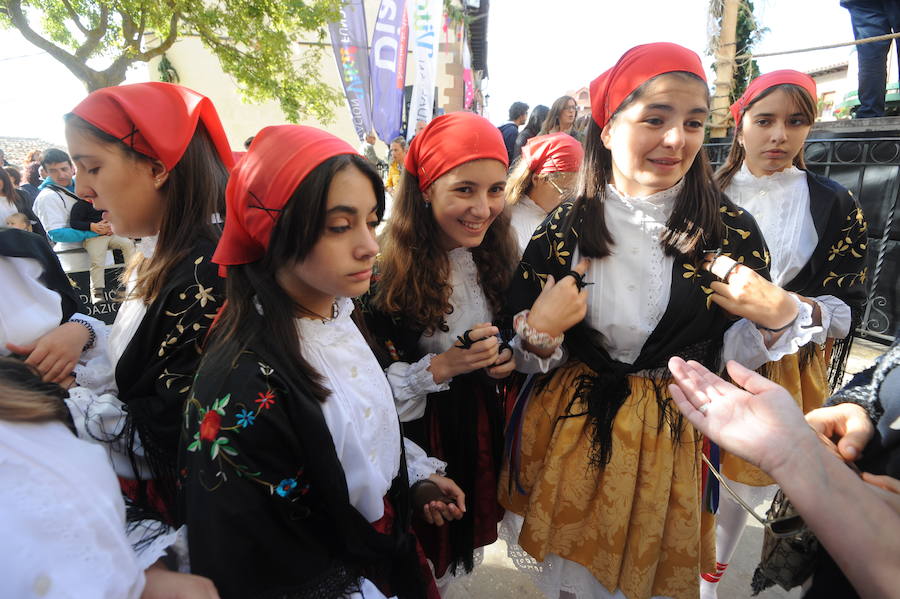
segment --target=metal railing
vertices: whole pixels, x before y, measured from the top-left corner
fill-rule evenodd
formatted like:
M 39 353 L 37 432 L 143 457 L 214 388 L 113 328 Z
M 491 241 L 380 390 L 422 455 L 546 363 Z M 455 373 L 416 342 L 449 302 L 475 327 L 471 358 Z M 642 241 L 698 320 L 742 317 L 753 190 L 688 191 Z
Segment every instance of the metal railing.
M 885 263 L 887 258 L 900 263 L 900 230 L 893 231 L 895 221 L 899 224 L 898 199 L 900 195 L 900 135 L 874 137 L 815 137 L 807 140 L 804 152 L 807 168 L 815 173 L 834 179 L 849 189 L 860 202 L 869 226 L 868 260 L 869 268 L 869 284 L 867 300 L 857 333 L 861 336 L 884 342 L 892 342 L 900 311 L 890 301 L 891 285 L 895 301 L 900 300 L 898 292 L 900 274 L 885 280 Z M 709 142 L 706 146 L 708 156 L 715 168 L 721 165 L 727 156 L 731 140 Z

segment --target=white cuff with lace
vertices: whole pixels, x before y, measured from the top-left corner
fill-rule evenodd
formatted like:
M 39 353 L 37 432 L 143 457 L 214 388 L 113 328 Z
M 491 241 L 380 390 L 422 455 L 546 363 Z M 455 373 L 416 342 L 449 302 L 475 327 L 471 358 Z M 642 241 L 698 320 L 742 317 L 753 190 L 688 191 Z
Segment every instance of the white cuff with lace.
M 411 486 L 417 482 L 427 478 L 433 474 L 444 476 L 446 471 L 447 464 L 439 459 L 428 456 L 424 450 L 411 440 L 404 437 L 403 440 L 406 453 L 406 459 L 409 485 Z
M 725 333 L 723 343 L 723 361 L 733 360 L 750 369 L 758 368 L 767 362 L 780 360 L 783 356 L 796 353 L 800 347 L 810 342 L 815 334 L 820 333 L 824 328 L 812 325 L 812 306 L 801 301 L 794 296 L 791 296 L 798 308 L 798 315 L 788 330 L 784 331 L 771 347 L 766 347 L 763 335 L 755 323 L 743 318 L 732 325 Z
M 510 343 L 514 356 L 517 371 L 526 374 L 531 374 L 546 373 L 562 364 L 567 360 L 568 356 L 567 352 L 562 345 L 558 346 L 550 356 L 545 358 L 531 352 L 524 347 L 523 342 L 517 334 Z
M 813 341 L 818 344 L 824 343 L 827 338 L 844 339 L 850 333 L 851 319 L 851 311 L 849 306 L 837 297 L 830 295 L 823 295 L 811 299 L 819 305 L 821 313 L 821 318 L 822 332 L 818 333 L 813 336 Z
M 439 384 L 434 381 L 433 375 L 429 368 L 432 360 L 436 354 L 430 353 L 414 363 L 396 362 L 390 365 L 385 372 L 393 393 L 396 407 L 401 422 L 408 422 L 422 417 L 425 412 L 427 394 L 448 390 L 450 380 Z

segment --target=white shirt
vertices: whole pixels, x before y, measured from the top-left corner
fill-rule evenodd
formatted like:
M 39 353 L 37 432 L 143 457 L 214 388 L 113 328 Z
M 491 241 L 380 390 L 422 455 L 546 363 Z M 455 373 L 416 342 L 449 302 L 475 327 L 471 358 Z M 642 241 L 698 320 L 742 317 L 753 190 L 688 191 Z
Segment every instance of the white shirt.
M 56 191 L 48 187 L 41 190 L 33 203 L 33 211 L 47 232 L 62 228 L 70 228 L 70 212 L 76 201 L 73 197 Z M 53 246 L 56 251 L 78 248 L 82 248 L 82 243 L 57 243 Z
M 659 239 L 683 182 L 670 188 L 643 198 L 628 197 L 609 184 L 604 205 L 606 222 L 615 242 L 610 256 L 600 259 L 591 259 L 584 279 L 594 284 L 588 287 L 588 309 L 585 319 L 588 325 L 600 334 L 603 346 L 613 359 L 630 364 L 638 357 L 644 344 L 659 323 L 669 303 L 674 257 L 666 255 Z M 752 322 L 742 318 L 726 331 L 723 342 L 723 359 L 734 359 L 751 369 L 795 351 L 821 329 L 811 326 L 811 308 L 797 300 L 799 315 L 792 329 L 784 333 L 771 348 L 766 348 L 762 335 Z M 546 372 L 562 363 L 566 357 L 559 353 L 543 361 L 525 350 L 517 336 L 511 344 L 515 353 L 518 371 L 529 373 Z M 573 265 L 581 259 L 577 249 L 573 257 Z
M 427 395 L 449 389 L 449 380 L 439 384 L 434 382 L 433 375 L 428 369 L 434 356 L 447 350 L 456 342 L 457 338 L 477 324 L 493 321 L 493 317 L 486 297 L 478 282 L 478 272 L 469 248 L 459 247 L 447 253 L 450 266 L 449 280 L 452 290 L 449 301 L 453 311 L 444 316 L 448 331 L 437 330 L 430 334 L 423 334 L 419 340 L 419 349 L 427 354 L 416 363 L 396 362 L 390 365 L 386 373 L 391 386 L 400 420 L 404 422 L 420 418 L 424 415 Z
M 78 439 L 60 423 L 16 423 L 0 421 L 0 534 L 0 576 L 3 597 L 26 597 L 138 599 L 145 583 L 143 572 L 125 535 L 125 508 L 118 483 L 102 449 Z
M 518 202 L 509 207 L 510 213 L 510 222 L 516 237 L 518 244 L 520 257 L 523 254 L 533 235 L 535 230 L 543 221 L 547 217 L 547 212 L 526 195 L 522 195 Z
M 725 192 L 735 203 L 752 214 L 760 227 L 769 248 L 771 259 L 770 271 L 773 282 L 782 287 L 791 282 L 809 261 L 819 241 L 811 213 L 807 173 L 793 166 L 780 172 L 761 177 L 754 176 L 744 163 Z M 851 321 L 851 310 L 843 301 L 832 295 L 826 295 L 813 298 L 820 306 L 822 317 L 822 332 L 812 337 L 815 342 L 823 343 L 827 337 L 844 338 L 849 332 Z
M 0 196 L 0 227 L 6 226 L 6 219 L 13 214 L 20 212 L 14 203 L 7 196 Z
M 353 302 L 345 297 L 338 301 L 338 316 L 330 322 L 304 318 L 296 320 L 301 342 L 301 353 L 314 369 L 324 377 L 323 384 L 332 392 L 321 407 L 345 474 L 351 503 L 371 523 L 383 517 L 383 500 L 399 470 L 401 433 L 391 389 L 377 360 L 351 317 Z M 409 440 L 404 439 L 407 455 L 407 467 L 411 484 L 445 468 L 445 463 L 426 456 L 423 450 Z
M 60 325 L 62 317 L 61 299 L 58 293 L 49 289 L 38 280 L 43 273 L 43 267 L 36 259 L 23 257 L 0 257 L 0 283 L 2 283 L 4 308 L 0 312 L 0 355 L 10 355 L 5 343 L 28 345 Z

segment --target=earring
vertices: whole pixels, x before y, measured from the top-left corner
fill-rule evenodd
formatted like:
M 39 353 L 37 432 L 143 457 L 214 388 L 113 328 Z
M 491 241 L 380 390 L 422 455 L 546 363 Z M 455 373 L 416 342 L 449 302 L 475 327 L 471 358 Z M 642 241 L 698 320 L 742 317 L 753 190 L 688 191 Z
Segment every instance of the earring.
M 431 202 L 428 200 L 424 200 L 425 207 L 429 209 L 431 208 Z

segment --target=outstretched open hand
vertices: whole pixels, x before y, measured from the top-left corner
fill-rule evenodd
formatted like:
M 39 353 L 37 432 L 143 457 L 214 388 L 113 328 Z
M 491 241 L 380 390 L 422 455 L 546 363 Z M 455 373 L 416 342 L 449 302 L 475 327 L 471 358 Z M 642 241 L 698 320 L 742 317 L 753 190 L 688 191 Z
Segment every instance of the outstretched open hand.
M 792 396 L 782 387 L 733 361 L 728 362 L 727 371 L 736 384 L 730 384 L 695 361 L 686 362 L 679 357 L 669 359 L 669 368 L 676 382 L 668 387 L 678 408 L 699 431 L 727 450 L 771 473 L 781 465 L 787 456 L 803 442 L 818 441 L 815 433 L 808 425 Z

